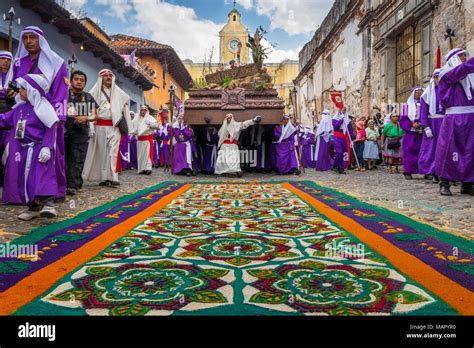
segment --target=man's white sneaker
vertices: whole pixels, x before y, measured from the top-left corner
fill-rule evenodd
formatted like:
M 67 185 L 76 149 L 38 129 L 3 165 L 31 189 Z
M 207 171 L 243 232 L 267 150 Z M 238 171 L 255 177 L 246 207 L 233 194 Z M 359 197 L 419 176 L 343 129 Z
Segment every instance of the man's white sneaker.
M 45 206 L 41 209 L 40 214 L 40 216 L 42 217 L 49 218 L 53 218 L 58 216 L 57 212 L 55 208 L 51 206 Z
M 26 210 L 18 216 L 18 219 L 25 221 L 29 221 L 40 216 L 40 212 L 38 211 L 34 211 Z

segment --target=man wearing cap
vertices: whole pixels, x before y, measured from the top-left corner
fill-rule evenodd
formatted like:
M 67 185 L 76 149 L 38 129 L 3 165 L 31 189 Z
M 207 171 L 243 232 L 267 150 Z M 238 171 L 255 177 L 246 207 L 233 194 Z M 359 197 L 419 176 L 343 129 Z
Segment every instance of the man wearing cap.
M 71 74 L 71 87 L 69 91 L 68 109 L 67 114 L 68 115 L 65 126 L 66 165 L 67 183 L 67 195 L 75 195 L 77 190 L 81 189 L 83 184 L 82 173 L 84 167 L 85 153 L 89 137 L 89 123 L 94 122 L 97 118 L 97 111 L 98 106 L 92 95 L 84 91 L 87 81 L 87 77 L 84 72 L 77 70 Z
M 133 121 L 133 134 L 137 136 L 137 155 L 138 173 L 140 174 L 151 175 L 152 171 L 154 156 L 154 138 L 153 133 L 159 126 L 158 122 L 150 114 L 147 106 L 142 105 L 140 109 L 140 113 Z
M 49 90 L 47 94 L 47 98 L 55 109 L 60 121 L 57 126 L 57 152 L 55 159 L 56 177 L 58 181 L 58 191 L 56 199 L 60 201 L 64 199 L 67 187 L 65 157 L 64 126 L 66 119 L 69 82 L 67 76 L 67 69 L 64 60 L 56 53 L 52 50 L 41 29 L 35 26 L 28 26 L 21 31 L 19 47 L 16 53 L 13 74 L 13 80 L 28 74 L 42 74 L 49 84 Z
M 439 79 L 440 69 L 436 69 L 430 82 L 420 99 L 420 123 L 423 129 L 423 135 L 418 163 L 419 173 L 424 175 L 425 179 L 432 180 L 436 183 L 439 182 L 438 177 L 435 172 L 435 152 L 441 126 L 444 116 L 444 111 L 439 96 Z
M 83 179 L 89 181 L 100 182 L 99 185 L 113 187 L 120 185 L 117 174 L 121 171 L 120 150 L 121 132 L 130 131 L 133 129 L 130 117 L 129 106 L 129 96 L 115 84 L 115 75 L 109 69 L 104 69 L 99 72 L 98 80 L 89 92 L 99 105 L 98 112 L 98 118 L 94 125 L 90 124 L 91 139 L 90 137 L 83 173 Z M 120 127 L 127 128 L 121 130 Z
M 14 103 L 14 98 L 7 98 L 7 93 L 9 88 L 9 84 L 11 80 L 13 72 L 13 66 L 12 62 L 13 56 L 9 51 L 0 51 L 0 113 L 4 113 L 10 111 Z M 9 132 L 8 130 L 0 130 L 0 186 L 3 186 L 4 172 L 4 167 L 1 160 L 4 152 L 7 145 Z
M 274 137 L 276 141 L 275 147 L 276 159 L 276 169 L 279 174 L 293 174 L 300 175 L 300 165 L 297 152 L 298 150 L 295 144 L 295 135 L 298 130 L 291 121 L 289 116 L 285 115 L 282 121 L 282 125 L 275 127 L 274 133 Z
M 469 52 L 460 48 L 456 48 L 450 51 L 446 57 L 446 63 L 440 72 L 439 91 L 439 97 L 445 110 L 445 116 L 441 127 L 436 149 L 435 162 L 435 171 L 440 179 L 440 195 L 451 196 L 450 181 L 462 183 L 461 193 L 474 195 L 474 76 L 474 57 L 469 58 Z

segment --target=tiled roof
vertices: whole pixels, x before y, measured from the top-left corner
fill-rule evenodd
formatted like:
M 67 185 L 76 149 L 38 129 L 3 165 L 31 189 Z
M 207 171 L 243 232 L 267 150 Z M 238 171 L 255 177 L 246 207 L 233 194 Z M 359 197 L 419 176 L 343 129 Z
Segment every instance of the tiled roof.
M 117 34 L 115 35 L 111 35 L 112 42 L 110 44 L 111 47 L 118 50 L 123 49 L 142 49 L 153 50 L 151 49 L 163 50 L 172 49 L 172 47 L 168 45 L 161 44 L 151 40 L 136 37 L 122 34 Z

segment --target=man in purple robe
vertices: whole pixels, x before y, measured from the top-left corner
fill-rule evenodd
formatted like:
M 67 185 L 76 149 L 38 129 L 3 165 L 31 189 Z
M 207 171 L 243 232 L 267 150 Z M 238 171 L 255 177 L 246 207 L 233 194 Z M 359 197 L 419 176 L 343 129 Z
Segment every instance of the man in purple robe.
M 59 119 L 55 110 L 46 97 L 50 83 L 41 75 L 29 74 L 15 80 L 20 89 L 16 97 L 17 103 L 11 111 L 0 115 L 0 128 L 12 130 L 8 146 L 6 151 L 5 180 L 8 184 L 3 190 L 2 201 L 8 203 L 28 205 L 29 209 L 21 213 L 17 218 L 27 221 L 40 216 L 51 218 L 58 216 L 53 204 L 53 199 L 56 195 L 58 189 L 54 159 L 57 153 L 56 138 L 57 126 Z
M 133 135 L 127 134 L 123 134 L 121 138 L 120 145 L 120 150 L 121 169 L 122 171 L 131 169 L 130 160 L 130 148 L 129 150 L 130 140 L 132 136 Z
M 134 135 L 130 135 L 128 140 L 129 146 L 129 154 L 130 158 L 129 169 L 138 169 L 138 160 L 137 137 Z
M 11 110 L 11 109 L 14 104 L 14 99 L 7 97 L 7 93 L 9 90 L 9 84 L 11 80 L 13 72 L 13 66 L 12 62 L 13 56 L 9 51 L 0 51 L 0 113 L 5 113 Z M 4 167 L 1 161 L 5 147 L 6 147 L 8 140 L 9 130 L 0 130 L 0 186 L 3 186 L 4 172 Z
M 57 149 L 55 159 L 56 176 L 58 183 L 57 195 L 55 200 L 59 202 L 64 201 L 67 186 L 65 156 L 65 147 L 64 134 L 65 126 L 69 84 L 67 70 L 64 60 L 51 49 L 41 29 L 34 26 L 29 26 L 24 28 L 20 35 L 21 40 L 15 58 L 15 63 L 13 73 L 13 80 L 28 74 L 43 74 L 48 82 L 50 86 L 47 96 L 48 99 L 55 109 L 60 122 L 57 126 Z
M 274 133 L 274 137 L 276 141 L 275 147 L 276 159 L 276 169 L 279 174 L 293 174 L 297 175 L 301 174 L 299 161 L 297 151 L 295 144 L 295 137 L 297 129 L 290 120 L 290 116 L 286 115 L 283 118 L 282 125 L 275 127 Z
M 465 50 L 458 48 L 450 51 L 446 58 L 446 63 L 441 72 L 439 86 L 439 97 L 445 110 L 445 116 L 440 130 L 435 158 L 435 172 L 440 178 L 440 195 L 452 195 L 449 181 L 461 182 L 461 193 L 474 195 L 474 58 L 469 58 L 469 53 Z
M 436 69 L 433 73 L 433 76 L 428 86 L 421 97 L 420 104 L 420 123 L 423 128 L 423 135 L 419 159 L 418 161 L 419 173 L 424 175 L 425 179 L 432 180 L 436 183 L 440 182 L 435 171 L 435 152 L 441 126 L 444 116 L 444 111 L 441 105 L 439 96 L 439 87 L 438 89 L 440 69 Z
M 422 136 L 423 130 L 420 121 L 420 100 L 423 93 L 423 88 L 418 86 L 413 89 L 413 90 L 407 102 L 403 107 L 400 119 L 400 126 L 405 132 L 402 141 L 402 155 L 404 172 L 403 172 L 405 179 L 409 180 L 413 179 L 412 174 L 419 174 L 418 160 L 419 162 L 420 151 L 423 135 Z
M 333 167 L 333 161 L 331 157 L 330 150 L 330 138 L 333 131 L 333 125 L 330 113 L 327 109 L 322 112 L 322 119 L 318 126 L 315 134 L 316 140 L 315 157 L 316 161 L 316 165 L 315 167 L 317 171 L 330 171 Z
M 339 174 L 346 174 L 346 170 L 350 161 L 351 155 L 351 140 L 354 136 L 354 132 L 352 124 L 350 121 L 346 108 L 341 109 L 343 110 L 337 112 L 332 121 L 334 133 L 334 137 L 333 139 L 335 155 L 334 160 L 334 167 Z
M 154 148 L 153 157 L 153 166 L 157 169 L 160 165 L 159 161 L 160 157 L 160 144 L 161 140 L 160 135 L 160 131 L 159 129 L 155 129 L 153 133 L 153 139 L 154 137 L 153 144 Z
M 186 126 L 184 122 L 184 116 L 182 113 L 178 115 L 177 120 L 173 125 L 173 170 L 173 174 L 185 174 L 189 176 L 193 173 L 192 158 L 193 158 L 191 140 L 192 142 L 193 132 L 191 126 Z
M 302 160 L 305 168 L 315 168 L 315 160 L 314 156 L 315 144 L 315 134 L 311 127 L 307 125 L 301 138 L 302 154 Z
M 216 160 L 217 160 L 217 147 L 219 139 L 218 132 L 216 128 L 212 126 L 206 126 L 204 138 L 205 140 L 203 152 L 202 170 L 207 173 L 212 174 L 214 173 Z

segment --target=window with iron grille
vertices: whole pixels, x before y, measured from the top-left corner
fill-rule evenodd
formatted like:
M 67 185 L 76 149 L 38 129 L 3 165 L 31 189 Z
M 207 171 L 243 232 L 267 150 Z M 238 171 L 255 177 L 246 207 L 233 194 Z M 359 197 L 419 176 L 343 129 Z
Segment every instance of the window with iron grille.
M 414 87 L 422 82 L 421 57 L 422 52 L 421 41 L 421 27 L 419 21 L 402 30 L 404 31 L 396 37 L 396 100 L 400 103 L 406 102 L 413 88 Z

